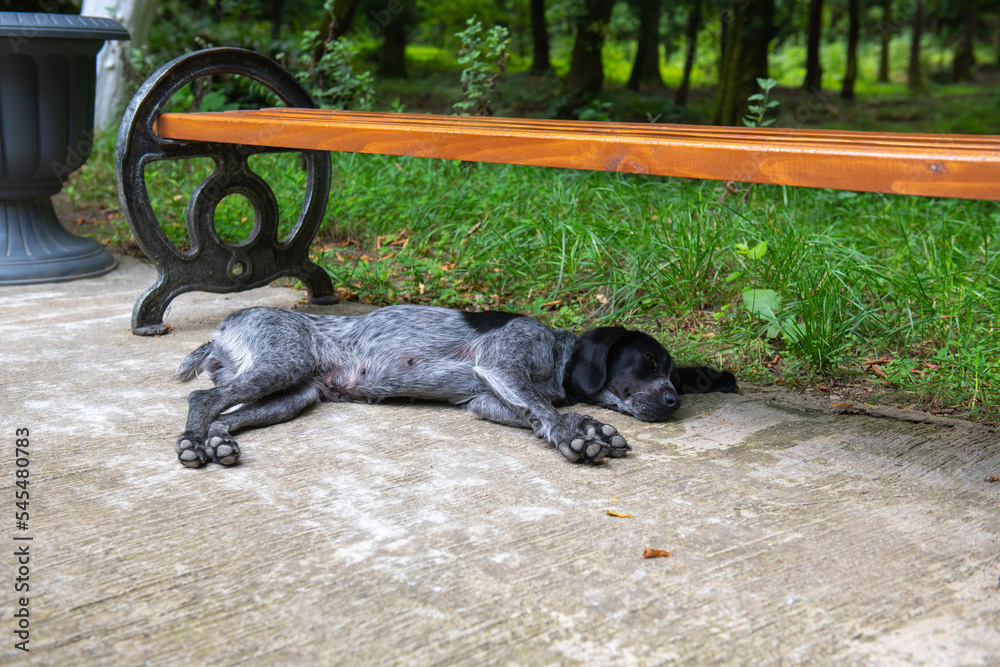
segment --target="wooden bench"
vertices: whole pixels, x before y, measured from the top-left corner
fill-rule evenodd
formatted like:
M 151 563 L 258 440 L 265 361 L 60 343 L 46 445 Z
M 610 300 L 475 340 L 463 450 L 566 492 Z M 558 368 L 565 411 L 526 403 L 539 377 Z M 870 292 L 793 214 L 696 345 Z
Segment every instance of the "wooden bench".
M 265 285 L 282 276 L 293 275 L 304 281 L 312 302 L 329 303 L 337 299 L 327 274 L 308 259 L 308 248 L 322 220 L 329 192 L 330 151 L 340 151 L 594 170 L 928 196 L 1000 200 L 1000 136 L 984 136 L 720 127 L 638 123 L 613 123 L 358 112 L 318 110 L 298 83 L 274 62 L 247 50 L 211 49 L 184 56 L 158 70 L 132 99 L 119 135 L 117 150 L 119 190 L 123 212 L 140 246 L 157 264 L 161 278 L 138 301 L 132 318 L 135 334 L 162 334 L 168 330 L 161 320 L 167 305 L 176 295 L 191 290 L 230 292 Z M 193 192 L 187 211 L 191 250 L 181 252 L 165 236 L 149 205 L 143 169 L 152 160 L 211 157 L 217 170 Z M 269 86 L 288 108 L 208 113 L 160 113 L 172 94 L 198 77 L 222 73 L 242 74 Z M 258 153 L 293 150 L 304 153 L 309 181 L 298 223 L 287 241 L 277 241 L 278 214 L 273 192 L 247 165 L 247 157 Z M 228 245 L 214 232 L 214 210 L 223 197 L 236 193 L 248 197 L 256 212 L 254 228 L 246 242 Z

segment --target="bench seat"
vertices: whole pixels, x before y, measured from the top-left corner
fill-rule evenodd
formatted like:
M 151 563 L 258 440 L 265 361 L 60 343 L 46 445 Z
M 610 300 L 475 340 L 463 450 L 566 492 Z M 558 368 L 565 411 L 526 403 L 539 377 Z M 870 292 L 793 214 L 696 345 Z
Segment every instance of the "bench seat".
M 155 132 L 164 139 L 216 142 L 301 150 L 340 151 L 606 171 L 914 195 L 1000 200 L 1000 136 L 881 133 L 854 131 L 724 127 L 666 124 L 594 122 L 360 112 L 288 108 L 245 111 L 161 114 L 154 125 Z

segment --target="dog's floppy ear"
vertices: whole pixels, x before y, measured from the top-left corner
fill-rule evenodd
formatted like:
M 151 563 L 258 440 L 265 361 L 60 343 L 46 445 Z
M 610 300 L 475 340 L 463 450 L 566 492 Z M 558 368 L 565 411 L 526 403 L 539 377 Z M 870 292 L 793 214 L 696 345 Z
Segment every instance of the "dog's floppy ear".
M 570 384 L 572 389 L 585 396 L 590 396 L 598 393 L 607 381 L 607 360 L 610 349 L 628 332 L 622 327 L 599 327 L 585 332 L 575 346 L 570 363 Z
M 724 392 L 731 393 L 737 391 L 736 377 L 730 372 L 718 370 L 707 366 L 675 368 L 671 371 L 670 380 L 678 394 L 691 394 L 717 392 Z

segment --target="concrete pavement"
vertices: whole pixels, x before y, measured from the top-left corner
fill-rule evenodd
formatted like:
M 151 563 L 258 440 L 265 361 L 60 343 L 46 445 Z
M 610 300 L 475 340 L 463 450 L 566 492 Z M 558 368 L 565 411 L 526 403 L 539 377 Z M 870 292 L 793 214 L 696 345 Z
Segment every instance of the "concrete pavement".
M 984 480 L 1000 473 L 1000 433 L 980 426 L 889 410 L 893 418 L 834 414 L 829 402 L 777 392 L 687 397 L 673 421 L 652 425 L 596 408 L 588 412 L 616 426 L 634 447 L 630 456 L 591 467 L 569 464 L 528 432 L 476 420 L 449 406 L 324 404 L 288 424 L 242 433 L 240 465 L 193 470 L 179 466 L 172 446 L 184 423 L 188 387 L 169 380 L 179 363 L 231 310 L 252 305 L 294 306 L 304 294 L 280 287 L 227 296 L 197 293 L 177 298 L 166 317 L 174 332 L 159 339 L 129 333 L 130 308 L 155 275 L 148 262 L 121 256 L 119 269 L 99 278 L 45 285 L 0 288 L 0 366 L 2 373 L 0 512 L 0 662 L 38 665 L 302 664 L 486 664 L 551 665 L 761 664 L 1000 665 L 1000 484 Z M 28 530 L 17 530 L 15 492 L 30 490 Z M 29 429 L 29 455 L 17 461 L 16 429 Z M 15 648 L 26 608 L 30 654 Z M 346 304 L 312 311 L 353 314 L 364 307 Z M 642 559 L 646 547 L 671 551 L 670 557 Z M 15 554 L 27 547 L 27 576 Z M 14 592 L 20 575 L 31 591 Z

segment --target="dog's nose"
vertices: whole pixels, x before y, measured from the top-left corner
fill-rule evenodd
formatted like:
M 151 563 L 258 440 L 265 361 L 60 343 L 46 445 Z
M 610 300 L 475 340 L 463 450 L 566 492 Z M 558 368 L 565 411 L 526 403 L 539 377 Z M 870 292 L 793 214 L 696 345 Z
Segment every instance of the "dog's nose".
M 668 412 L 672 412 L 680 406 L 680 402 L 678 397 L 672 392 L 666 392 L 664 395 L 664 406 Z

